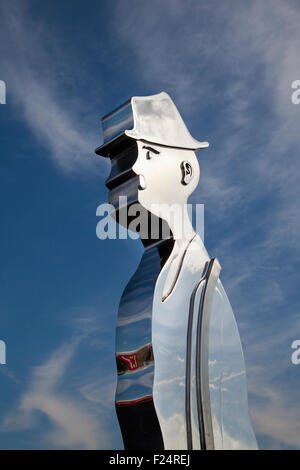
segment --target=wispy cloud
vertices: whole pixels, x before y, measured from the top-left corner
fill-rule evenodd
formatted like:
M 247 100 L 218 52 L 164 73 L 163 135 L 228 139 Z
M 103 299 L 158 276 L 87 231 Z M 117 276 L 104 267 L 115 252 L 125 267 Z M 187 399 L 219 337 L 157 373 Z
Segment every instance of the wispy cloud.
M 18 112 L 18 117 L 24 121 L 42 149 L 41 154 L 51 157 L 57 165 L 68 173 L 94 169 L 100 164 L 94 157 L 94 149 L 99 142 L 100 137 L 96 134 L 96 127 L 91 127 L 86 112 L 89 107 L 84 99 L 84 93 L 78 82 L 76 86 L 72 73 L 76 68 L 76 60 L 66 54 L 63 47 L 64 43 L 60 34 L 55 28 L 37 18 L 32 15 L 31 4 L 18 1 L 2 3 L 0 8 L 1 22 L 0 40 L 1 62 L 7 85 L 7 98 L 8 106 L 14 103 Z
M 22 430 L 31 431 L 38 429 L 41 441 L 35 444 L 39 447 L 45 448 L 84 449 L 104 449 L 115 448 L 118 444 L 122 447 L 120 437 L 113 425 L 115 378 L 110 371 L 104 373 L 100 372 L 99 361 L 93 359 L 86 369 L 84 359 L 80 356 L 86 347 L 89 351 L 94 350 L 92 336 L 96 331 L 99 336 L 99 330 L 89 315 L 87 322 L 85 316 L 81 320 L 78 315 L 74 322 L 75 328 L 72 339 L 56 348 L 42 364 L 32 368 L 29 374 L 28 383 L 16 406 L 8 412 L 0 427 L 1 432 L 14 432 Z M 49 424 L 45 425 L 41 419 L 42 415 L 48 418 Z M 80 332 L 76 327 L 81 324 Z M 93 368 L 94 361 L 98 367 Z
M 250 401 L 253 405 L 251 411 L 252 418 L 255 424 L 256 432 L 260 435 L 263 448 L 299 448 L 300 444 L 299 437 L 300 425 L 299 392 L 297 367 L 291 363 L 291 356 L 292 352 L 291 345 L 296 333 L 300 331 L 300 319 L 299 312 L 290 318 L 286 318 L 284 327 L 279 328 L 281 322 L 276 319 L 273 325 L 267 325 L 267 332 L 262 329 L 256 335 L 252 327 L 247 347 L 248 359 L 250 364 L 248 372 L 248 382 L 250 397 Z

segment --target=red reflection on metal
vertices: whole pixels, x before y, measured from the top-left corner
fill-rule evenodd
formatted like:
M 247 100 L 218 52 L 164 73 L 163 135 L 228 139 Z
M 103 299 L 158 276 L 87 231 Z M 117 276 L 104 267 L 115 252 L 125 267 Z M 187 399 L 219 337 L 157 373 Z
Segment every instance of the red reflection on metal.
M 128 369 L 132 371 L 137 369 L 138 367 L 137 357 L 136 353 L 131 354 L 125 355 L 126 354 L 119 355 L 118 354 L 117 359 L 119 359 L 127 365 Z
M 118 406 L 125 406 L 137 404 L 143 402 L 148 402 L 154 399 L 153 398 L 151 395 L 149 395 L 147 396 L 136 399 L 120 401 L 117 401 L 116 404 Z

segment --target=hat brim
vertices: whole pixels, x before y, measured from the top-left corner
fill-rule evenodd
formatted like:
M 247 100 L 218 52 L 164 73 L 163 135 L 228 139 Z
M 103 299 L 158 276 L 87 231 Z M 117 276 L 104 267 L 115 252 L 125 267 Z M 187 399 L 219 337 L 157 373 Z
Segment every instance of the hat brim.
M 130 131 L 126 131 L 121 135 L 115 139 L 110 142 L 108 142 L 97 148 L 96 147 L 95 153 L 100 156 L 108 158 L 112 155 L 120 152 L 127 145 L 132 144 L 132 140 L 140 140 L 146 142 L 150 144 L 157 145 L 164 147 L 173 148 L 178 148 L 184 150 L 189 150 L 197 152 L 199 150 L 210 147 L 208 142 L 197 142 L 196 140 L 193 146 L 185 147 L 181 147 L 163 144 L 163 143 L 154 142 L 143 138 L 138 139 L 130 135 Z
M 124 133 L 121 135 L 109 142 L 107 142 L 101 146 L 97 148 L 96 147 L 95 153 L 100 156 L 104 157 L 109 158 L 114 155 L 121 152 L 126 146 L 131 145 L 132 145 L 133 138 L 129 137 Z

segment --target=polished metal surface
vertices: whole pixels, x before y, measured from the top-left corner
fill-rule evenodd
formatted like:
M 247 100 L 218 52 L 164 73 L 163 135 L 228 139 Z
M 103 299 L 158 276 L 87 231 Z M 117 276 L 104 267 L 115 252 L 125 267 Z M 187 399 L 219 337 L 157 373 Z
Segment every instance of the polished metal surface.
M 103 145 L 96 150 L 97 153 L 104 156 L 109 156 L 108 150 L 113 142 L 117 140 L 125 133 L 126 129 L 130 129 L 133 125 L 133 116 L 132 112 L 131 101 L 129 100 L 112 112 L 103 117 L 102 120 L 103 137 L 104 141 Z M 101 153 L 98 151 L 101 150 Z
M 160 273 L 155 290 L 152 318 L 152 339 L 155 362 L 155 372 L 153 390 L 154 403 L 164 439 L 165 449 L 198 449 L 202 448 L 231 449 L 256 449 L 256 442 L 248 412 L 247 389 L 244 360 L 238 331 L 232 310 L 220 280 L 213 291 L 210 319 L 203 331 L 206 341 L 201 341 L 202 356 L 197 353 L 197 341 L 199 337 L 198 322 L 205 307 L 204 289 L 206 281 L 205 264 L 209 265 L 210 260 L 198 234 L 187 249 L 183 265 L 175 287 L 168 299 L 162 302 L 163 287 L 172 258 L 176 256 L 176 244 L 170 258 Z M 211 431 L 206 427 L 210 417 L 206 417 L 203 436 L 203 427 L 199 420 L 199 391 L 197 385 L 197 373 L 201 379 L 202 395 L 205 410 L 211 409 L 211 424 L 214 437 L 206 435 Z M 191 299 L 193 303 L 193 323 L 189 325 Z M 199 357 L 206 365 L 207 369 L 200 368 Z M 203 355 L 203 349 L 208 348 L 207 355 Z M 187 419 L 187 408 L 191 417 Z M 229 394 L 227 384 L 231 384 Z M 210 309 L 207 305 L 208 314 Z
M 247 384 L 245 364 L 239 333 L 231 306 L 221 282 L 218 281 L 213 303 L 210 326 L 209 353 L 209 383 L 214 434 L 215 448 L 234 450 L 257 449 L 257 444 L 249 415 L 248 405 Z
M 209 353 L 209 339 L 211 311 L 215 290 L 221 268 L 217 260 L 213 258 L 208 264 L 205 274 L 204 284 L 201 295 L 199 309 L 197 324 L 196 362 L 196 387 L 197 401 L 198 421 L 200 428 L 201 448 L 207 450 L 214 450 L 214 445 L 213 428 L 211 414 L 209 383 L 209 363 L 208 359 Z
M 213 429 L 211 415 L 209 388 L 208 357 L 209 345 L 209 334 L 211 309 L 214 293 L 220 270 L 220 264 L 214 259 L 205 264 L 204 270 L 200 281 L 193 291 L 190 302 L 187 339 L 186 372 L 186 414 L 187 436 L 187 444 L 189 449 L 193 448 L 192 440 L 191 417 L 191 359 L 193 322 L 196 321 L 196 340 L 195 362 L 196 372 L 193 371 L 193 375 L 196 375 L 196 394 L 198 421 L 198 425 L 200 429 L 200 434 L 198 435 L 202 449 L 209 450 L 214 449 Z M 198 318 L 194 319 L 195 299 L 200 288 L 201 294 L 199 306 Z
M 199 183 L 200 169 L 194 150 L 208 147 L 207 143 L 197 141 L 191 137 L 175 105 L 165 92 L 148 97 L 135 97 L 103 119 L 104 145 L 97 149 L 97 154 L 111 157 L 112 169 L 106 184 L 109 189 L 109 200 L 115 208 L 113 215 L 123 226 L 130 227 L 133 204 L 144 214 L 144 220 L 151 218 L 150 227 L 142 233 L 137 229 L 145 248 L 139 267 L 124 291 L 119 308 L 116 337 L 116 357 L 118 377 L 116 396 L 116 409 L 126 449 L 256 449 L 257 445 L 248 411 L 245 365 L 237 325 L 229 302 L 219 277 L 220 265 L 216 259 L 210 259 L 200 237 L 196 234 L 190 221 L 186 202 Z M 167 238 L 156 230 L 161 226 L 169 228 Z M 159 236 L 153 237 L 151 222 Z M 131 130 L 127 125 L 133 120 L 134 126 Z
M 167 93 L 163 92 L 155 95 L 143 97 L 134 97 L 112 112 L 102 118 L 102 123 L 104 142 L 96 151 L 99 155 L 106 156 L 110 156 L 110 150 L 111 144 L 115 141 L 119 141 L 123 135 L 135 140 L 140 140 L 159 145 L 194 150 L 198 150 L 209 146 L 208 142 L 202 142 L 198 141 L 191 136 L 174 103 Z
M 116 354 L 118 374 L 118 379 L 116 395 L 116 407 L 125 447 L 127 449 L 135 448 L 140 449 L 164 449 L 163 440 L 153 403 L 153 392 L 154 360 L 152 346 L 152 307 L 154 291 L 157 277 L 160 272 L 163 254 L 163 250 L 169 251 L 168 246 L 163 247 L 162 244 L 173 246 L 173 242 L 169 241 L 152 246 L 146 249 L 137 270 L 125 289 L 121 299 L 118 316 L 116 336 Z
M 134 119 L 134 129 L 124 131 L 127 136 L 137 140 L 141 140 L 156 144 L 170 147 L 174 147 L 193 150 L 198 150 L 209 146 L 208 142 L 199 142 L 191 136 L 174 103 L 167 93 L 161 92 L 162 93 L 146 97 L 133 97 L 131 101 Z

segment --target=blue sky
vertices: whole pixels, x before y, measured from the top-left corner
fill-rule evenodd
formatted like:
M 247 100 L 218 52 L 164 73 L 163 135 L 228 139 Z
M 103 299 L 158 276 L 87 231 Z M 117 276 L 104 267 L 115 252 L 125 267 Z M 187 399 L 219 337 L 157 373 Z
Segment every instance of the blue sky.
M 300 78 L 300 5 L 296 0 L 211 1 L 193 0 L 130 0 L 51 2 L 1 0 L 0 9 L 0 77 L 7 85 L 7 104 L 0 105 L 1 199 L 0 254 L 1 258 L 0 337 L 7 344 L 7 366 L 0 365 L 0 448 L 119 448 L 122 444 L 113 407 L 115 380 L 114 346 L 115 324 L 120 295 L 142 254 L 141 243 L 135 240 L 101 241 L 96 237 L 96 207 L 108 199 L 104 183 L 109 173 L 109 163 L 94 154 L 94 149 L 103 142 L 99 118 L 132 96 L 153 94 L 165 90 L 173 98 L 193 136 L 212 145 L 199 156 L 201 170 L 200 183 L 190 202 L 205 203 L 205 242 L 210 255 L 218 257 L 222 266 L 222 280 L 230 299 L 239 325 L 247 367 L 251 415 L 260 448 L 300 449 L 300 367 L 291 363 L 291 343 L 300 336 L 299 275 L 299 207 L 300 187 L 299 140 L 300 106 L 291 104 L 292 82 Z

